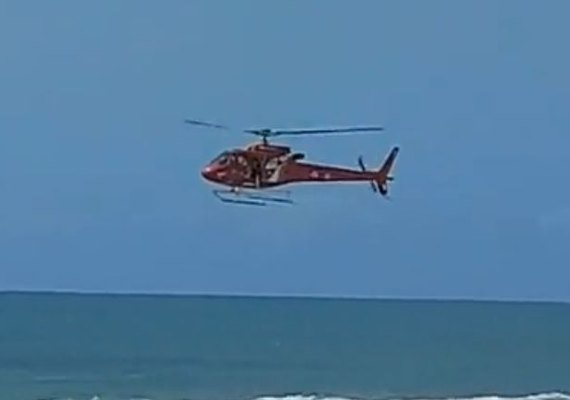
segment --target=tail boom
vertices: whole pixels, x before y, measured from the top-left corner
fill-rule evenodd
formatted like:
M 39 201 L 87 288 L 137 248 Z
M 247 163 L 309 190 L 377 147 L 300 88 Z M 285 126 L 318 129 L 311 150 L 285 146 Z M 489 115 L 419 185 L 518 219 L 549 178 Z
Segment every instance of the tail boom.
M 395 179 L 390 174 L 399 151 L 399 147 L 394 147 L 387 156 L 380 168 L 377 170 L 367 170 L 360 156 L 358 162 L 361 170 L 343 168 L 334 166 L 295 162 L 290 164 L 282 170 L 276 185 L 280 185 L 298 182 L 369 182 L 374 192 L 378 192 L 384 196 L 388 194 L 388 188 L 387 183 Z

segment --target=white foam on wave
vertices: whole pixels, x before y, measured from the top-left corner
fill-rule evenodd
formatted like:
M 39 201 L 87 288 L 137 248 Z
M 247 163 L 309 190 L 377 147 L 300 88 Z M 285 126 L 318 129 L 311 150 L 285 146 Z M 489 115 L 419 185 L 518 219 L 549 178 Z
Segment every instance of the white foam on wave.
M 547 393 L 539 393 L 526 395 L 510 396 L 495 394 L 490 394 L 467 397 L 409 397 L 405 398 L 399 397 L 388 397 L 372 399 L 368 398 L 366 399 L 354 397 L 349 397 L 329 395 L 316 395 L 296 394 L 268 396 L 261 396 L 250 399 L 253 400 L 570 400 L 570 393 L 558 392 L 551 392 Z M 130 397 L 122 400 L 161 400 L 160 398 Z M 104 395 L 91 397 L 89 400 L 106 400 Z M 65 398 L 60 400 L 85 400 L 83 399 Z M 184 398 L 183 400 L 188 400 L 188 398 Z
M 455 400 L 570 400 L 570 392 L 569 394 L 558 392 L 553 392 L 549 393 L 544 393 L 534 394 L 523 396 L 516 396 L 508 397 L 510 396 L 491 395 L 487 395 L 469 398 L 458 398 Z
M 386 397 L 375 399 L 366 399 L 369 400 L 570 400 L 570 393 L 556 392 L 549 392 L 515 396 L 508 396 L 496 394 L 491 394 L 479 395 L 468 397 L 409 397 L 404 399 L 396 397 Z M 264 396 L 258 397 L 252 400 L 365 400 L 354 397 L 307 395 L 293 395 L 277 396 Z

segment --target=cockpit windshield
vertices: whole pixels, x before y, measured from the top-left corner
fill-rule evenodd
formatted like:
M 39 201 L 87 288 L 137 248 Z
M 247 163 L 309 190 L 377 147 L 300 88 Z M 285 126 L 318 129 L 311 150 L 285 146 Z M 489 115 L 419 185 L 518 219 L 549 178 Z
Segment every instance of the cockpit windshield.
M 211 161 L 211 164 L 222 165 L 226 164 L 228 161 L 230 153 L 226 151 L 220 154 Z

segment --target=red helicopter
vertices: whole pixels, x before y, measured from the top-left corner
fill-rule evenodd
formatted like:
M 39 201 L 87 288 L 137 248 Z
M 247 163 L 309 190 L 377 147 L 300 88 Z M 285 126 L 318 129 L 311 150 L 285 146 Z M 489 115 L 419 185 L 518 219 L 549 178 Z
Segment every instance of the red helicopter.
M 331 182 L 369 182 L 374 192 L 378 192 L 385 197 L 388 193 L 388 182 L 394 179 L 390 174 L 399 151 L 399 146 L 393 147 L 378 170 L 367 170 L 361 157 L 358 158 L 359 170 L 335 166 L 301 162 L 305 157 L 305 153 L 295 152 L 288 146 L 269 143 L 268 137 L 291 135 L 334 134 L 381 131 L 382 127 L 354 127 L 350 128 L 280 130 L 262 129 L 250 129 L 242 131 L 261 137 L 261 142 L 252 143 L 242 148 L 227 150 L 222 152 L 203 168 L 201 175 L 205 180 L 230 188 L 223 190 L 213 190 L 214 194 L 224 202 L 258 205 L 267 205 L 267 202 L 282 203 L 294 203 L 287 197 L 270 197 L 269 192 L 279 193 L 270 189 L 286 185 L 298 183 Z M 186 119 L 185 123 L 205 127 L 228 130 L 226 126 L 201 121 Z M 288 190 L 279 192 L 289 194 Z

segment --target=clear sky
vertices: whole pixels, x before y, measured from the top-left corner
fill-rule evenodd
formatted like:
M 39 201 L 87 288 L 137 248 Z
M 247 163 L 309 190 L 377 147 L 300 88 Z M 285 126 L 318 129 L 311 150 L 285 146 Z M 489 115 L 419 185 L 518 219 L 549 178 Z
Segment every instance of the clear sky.
M 570 2 L 564 1 L 274 1 L 100 1 L 96 2 L 12 0 L 0 2 L 0 289 L 217 293 L 570 300 L 570 54 L 568 50 Z M 392 145 L 401 145 L 389 202 L 372 193 L 367 184 L 296 188 L 296 207 L 261 208 L 233 207 L 218 203 L 198 171 L 223 148 L 243 145 L 255 139 L 240 133 L 238 128 L 265 127 L 289 128 L 378 123 L 387 129 L 381 134 L 354 137 L 294 138 L 286 141 L 315 161 L 354 166 L 361 153 L 369 166 L 378 166 Z M 237 127 L 235 134 L 203 130 L 182 124 L 184 118 L 205 119 Z

